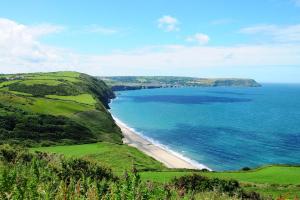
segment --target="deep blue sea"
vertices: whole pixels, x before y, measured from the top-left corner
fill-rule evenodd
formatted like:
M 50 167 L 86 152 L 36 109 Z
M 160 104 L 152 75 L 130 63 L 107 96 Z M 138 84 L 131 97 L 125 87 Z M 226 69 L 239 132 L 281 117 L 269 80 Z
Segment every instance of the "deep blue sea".
M 148 137 L 187 157 L 205 165 L 214 170 L 236 170 L 245 167 L 255 167 L 268 164 L 300 164 L 300 85 L 286 84 L 264 84 L 263 87 L 253 88 L 220 87 L 212 88 L 208 87 L 194 88 L 171 88 L 151 89 L 117 92 L 117 98 L 110 104 L 112 114 L 144 136 Z

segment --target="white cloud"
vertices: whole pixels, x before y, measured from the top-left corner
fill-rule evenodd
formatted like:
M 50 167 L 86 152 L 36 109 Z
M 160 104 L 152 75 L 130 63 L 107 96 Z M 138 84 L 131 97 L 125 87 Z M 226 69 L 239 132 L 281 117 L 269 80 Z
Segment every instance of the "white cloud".
M 255 66 L 275 66 L 296 65 L 300 65 L 300 46 L 286 45 L 255 45 L 251 46 L 218 47 L 210 47 L 196 46 L 192 47 L 184 46 L 161 46 L 161 51 L 156 50 L 158 47 L 153 51 L 149 49 L 148 52 L 138 53 L 136 51 L 116 54 L 94 56 L 92 59 L 92 63 L 98 63 L 99 69 L 102 69 L 112 75 L 112 71 L 121 75 L 142 73 L 143 71 L 148 72 L 157 73 L 157 69 L 161 73 L 173 71 L 181 71 L 183 74 L 186 70 L 191 72 L 191 75 L 196 74 L 204 67 L 237 67 L 239 68 Z
M 40 42 L 39 38 L 46 34 L 52 34 L 60 30 L 57 28 L 45 28 L 45 26 L 29 26 L 17 23 L 10 20 L 0 19 L 0 73 L 34 72 L 39 71 L 47 71 L 70 70 L 78 71 L 94 75 L 131 75 L 146 74 L 151 75 L 166 74 L 170 75 L 175 73 L 193 76 L 198 76 L 204 67 L 220 67 L 226 69 L 226 67 L 235 67 L 238 69 L 255 67 L 278 66 L 282 68 L 286 66 L 300 66 L 300 43 L 288 44 L 278 43 L 259 45 L 219 46 L 194 46 L 174 45 L 146 47 L 134 50 L 101 55 L 80 54 L 69 50 L 46 45 Z
M 158 27 L 163 30 L 167 32 L 178 31 L 179 31 L 179 21 L 175 18 L 171 16 L 167 15 L 166 15 L 162 17 L 157 20 L 158 24 Z
M 285 26 L 271 25 L 260 25 L 248 27 L 241 29 L 240 32 L 246 34 L 255 34 L 259 35 L 266 36 L 269 38 L 271 37 L 272 40 L 279 42 L 300 42 L 300 24 L 296 24 L 294 25 Z
M 197 33 L 193 35 L 186 38 L 187 41 L 190 42 L 195 42 L 201 45 L 207 44 L 208 43 L 210 39 L 208 35 L 201 33 Z
M 35 60 L 37 61 L 42 59 L 45 57 L 49 56 L 49 49 L 45 46 L 41 45 L 38 41 L 39 38 L 45 35 L 49 34 L 56 33 L 62 30 L 63 28 L 59 26 L 47 25 L 47 24 L 35 26 L 26 26 L 15 22 L 11 20 L 0 18 L 0 46 L 1 46 L 0 50 L 1 56 L 16 58 L 18 57 L 24 59 Z
M 91 25 L 86 28 L 87 32 L 93 33 L 97 33 L 106 35 L 110 35 L 115 34 L 119 32 L 117 29 L 109 27 L 99 26 L 101 25 L 97 25 L 93 24 L 95 25 Z
M 29 68 L 33 66 L 38 64 L 47 63 L 52 60 L 64 59 L 61 54 L 62 50 L 56 48 L 41 44 L 38 40 L 43 36 L 59 32 L 63 29 L 61 26 L 57 26 L 45 24 L 33 26 L 28 26 L 20 24 L 8 19 L 0 18 L 0 66 L 2 67 L 11 68 L 7 71 L 14 71 L 14 67 L 19 68 L 19 69 L 25 66 Z M 20 71 L 27 70 L 25 69 Z

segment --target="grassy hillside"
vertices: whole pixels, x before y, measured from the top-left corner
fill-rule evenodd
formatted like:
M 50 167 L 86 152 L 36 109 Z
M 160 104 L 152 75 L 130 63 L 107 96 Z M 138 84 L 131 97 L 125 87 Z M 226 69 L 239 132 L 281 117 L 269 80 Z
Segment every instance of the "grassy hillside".
M 164 170 L 168 169 L 159 162 L 150 157 L 147 156 L 135 148 L 125 145 L 121 145 L 101 142 L 101 143 L 88 144 L 78 145 L 60 146 L 46 147 L 32 148 L 31 151 L 40 151 L 53 153 L 62 154 L 68 157 L 85 158 L 89 159 L 94 160 L 105 165 L 111 169 L 118 174 L 122 174 L 125 170 L 130 171 L 134 165 L 138 171 L 153 171 Z
M 108 84 L 112 89 L 116 91 L 121 90 L 130 90 L 146 88 L 151 88 L 172 87 L 208 87 L 227 86 L 250 87 L 256 87 L 260 86 L 255 80 L 251 79 L 227 78 L 202 78 L 186 77 L 164 76 L 113 76 L 109 77 L 98 77 L 102 80 Z
M 104 82 L 87 75 L 75 72 L 54 72 L 52 73 L 40 73 L 26 74 L 0 75 L 0 133 L 1 143 L 18 143 L 29 146 L 46 146 L 56 144 L 66 144 L 89 143 L 101 141 L 105 141 L 115 143 L 122 143 L 120 130 L 115 124 L 110 114 L 107 110 L 110 99 L 114 97 L 114 93 L 111 90 Z

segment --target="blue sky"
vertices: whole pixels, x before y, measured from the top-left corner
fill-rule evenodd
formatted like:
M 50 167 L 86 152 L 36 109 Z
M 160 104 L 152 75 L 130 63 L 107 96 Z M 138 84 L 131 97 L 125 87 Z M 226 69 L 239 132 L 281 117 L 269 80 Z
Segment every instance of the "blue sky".
M 136 0 L 120 1 L 60 1 L 56 0 L 48 1 L 35 0 L 19 1 L 1 1 L 0 14 L 0 73 L 9 73 L 43 71 L 74 70 L 94 75 L 174 75 L 208 77 L 245 77 L 254 78 L 261 82 L 300 82 L 300 0 L 218 0 L 202 1 L 162 0 L 140 1 Z

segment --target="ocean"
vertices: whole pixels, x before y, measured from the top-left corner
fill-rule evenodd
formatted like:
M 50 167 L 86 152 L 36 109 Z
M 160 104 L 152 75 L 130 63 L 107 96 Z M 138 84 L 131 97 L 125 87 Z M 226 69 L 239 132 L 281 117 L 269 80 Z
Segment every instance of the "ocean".
M 292 84 L 263 84 L 262 87 L 247 88 L 233 87 L 209 87 L 187 88 L 163 88 L 116 92 L 117 96 L 110 105 L 112 114 L 140 134 L 150 139 L 154 142 L 178 153 L 183 156 L 217 171 L 238 170 L 244 167 L 256 167 L 271 164 L 300 164 L 300 85 Z

